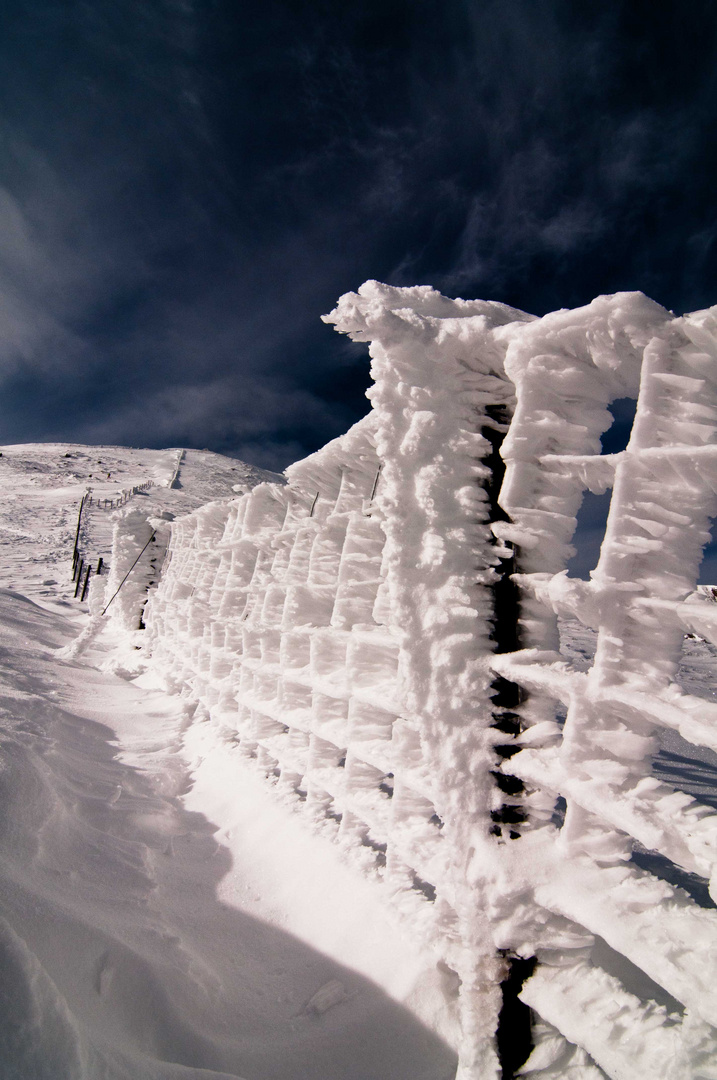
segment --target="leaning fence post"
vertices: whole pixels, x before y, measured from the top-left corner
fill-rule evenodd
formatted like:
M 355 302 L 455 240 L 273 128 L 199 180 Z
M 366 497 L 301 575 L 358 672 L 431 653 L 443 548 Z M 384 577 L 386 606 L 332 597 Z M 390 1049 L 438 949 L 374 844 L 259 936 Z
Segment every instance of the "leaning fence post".
M 80 599 L 81 602 L 84 602 L 87 594 L 90 575 L 92 570 L 91 565 L 88 564 L 87 568 L 83 587 Z
M 83 571 L 84 567 L 84 560 L 80 558 L 77 577 L 76 581 L 77 581 L 74 593 L 74 597 L 76 598 L 80 589 L 80 585 Z

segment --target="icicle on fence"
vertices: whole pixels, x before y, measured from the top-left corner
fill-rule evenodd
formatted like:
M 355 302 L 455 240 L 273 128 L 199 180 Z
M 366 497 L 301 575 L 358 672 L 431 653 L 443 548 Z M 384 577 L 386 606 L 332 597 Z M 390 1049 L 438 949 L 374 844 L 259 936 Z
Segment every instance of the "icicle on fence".
M 699 562 L 717 506 L 717 320 L 713 311 L 676 318 L 639 294 L 622 294 L 538 319 L 494 302 L 447 300 L 429 288 L 397 289 L 372 283 L 343 298 L 328 320 L 371 347 L 373 413 L 343 436 L 287 471 L 288 485 L 262 484 L 238 500 L 211 504 L 173 523 L 167 563 L 146 612 L 148 644 L 155 659 L 206 708 L 211 721 L 286 798 L 296 800 L 314 826 L 334 837 L 364 870 L 383 878 L 394 903 L 437 950 L 456 987 L 461 1015 L 460 1078 L 481 1080 L 514 1075 L 530 1047 L 510 1046 L 507 1011 L 531 1006 L 531 1077 L 689 1079 L 717 1074 L 717 914 L 674 882 L 716 884 L 717 815 L 650 769 L 661 731 L 677 731 L 689 743 L 717 751 L 717 706 L 683 693 L 675 679 L 684 632 L 693 631 L 717 645 L 715 606 L 695 591 Z M 565 571 L 583 492 L 613 489 L 612 502 L 599 562 L 589 581 L 568 578 Z M 596 661 L 585 673 L 560 652 L 558 615 L 597 631 Z M 638 399 L 630 445 L 619 455 L 601 455 L 600 437 L 612 421 L 607 405 L 624 396 Z M 125 560 L 147 540 L 138 523 Z

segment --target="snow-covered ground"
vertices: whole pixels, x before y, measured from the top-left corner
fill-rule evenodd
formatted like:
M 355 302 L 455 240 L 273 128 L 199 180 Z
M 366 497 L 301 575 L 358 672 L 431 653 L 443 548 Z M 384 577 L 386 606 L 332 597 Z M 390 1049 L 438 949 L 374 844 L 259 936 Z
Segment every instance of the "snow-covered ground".
M 149 480 L 155 485 L 128 500 L 150 514 L 178 514 L 270 476 L 209 452 L 186 451 L 173 487 L 178 452 L 30 444 L 2 448 L 0 460 L 0 666 L 0 1075 L 7 1080 L 94 1080 L 238 1076 L 250 1080 L 450 1080 L 455 1071 L 452 987 L 444 972 L 394 918 L 377 886 L 354 875 L 328 840 L 310 835 L 248 770 L 238 785 L 235 761 L 191 719 L 192 706 L 154 684 L 150 675 L 128 671 L 128 635 L 105 628 L 75 660 L 58 654 L 86 627 L 88 609 L 73 598 L 71 559 L 80 498 L 89 485 L 100 503 Z M 95 502 L 84 513 L 79 545 L 89 558 L 110 557 L 111 512 Z

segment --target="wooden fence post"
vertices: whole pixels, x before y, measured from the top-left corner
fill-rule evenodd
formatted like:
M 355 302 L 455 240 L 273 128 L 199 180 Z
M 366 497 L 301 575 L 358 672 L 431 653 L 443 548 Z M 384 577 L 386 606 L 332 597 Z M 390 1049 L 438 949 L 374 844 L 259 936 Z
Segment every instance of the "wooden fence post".
M 79 563 L 75 589 L 74 594 L 74 598 L 77 598 L 78 593 L 80 589 L 81 580 L 84 567 L 84 560 L 80 557 Z
M 91 565 L 88 564 L 87 567 L 84 583 L 80 599 L 81 603 L 85 601 L 88 589 L 89 580 L 92 570 Z
M 84 494 L 81 500 L 79 508 L 76 532 L 73 550 L 73 558 L 76 559 L 78 555 L 78 547 L 82 513 L 87 494 Z

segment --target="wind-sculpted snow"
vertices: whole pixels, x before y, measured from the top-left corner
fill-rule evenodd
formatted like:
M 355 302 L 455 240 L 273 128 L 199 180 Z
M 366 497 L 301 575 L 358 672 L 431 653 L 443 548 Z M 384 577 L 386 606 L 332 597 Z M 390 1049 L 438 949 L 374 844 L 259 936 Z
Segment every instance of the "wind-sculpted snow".
M 496 1040 L 508 970 L 526 975 L 521 998 L 533 1009 L 533 1054 L 522 1071 L 537 1078 L 717 1078 L 717 918 L 704 884 L 716 886 L 717 818 L 710 803 L 667 781 L 664 753 L 693 743 L 697 757 L 717 748 L 717 704 L 689 691 L 679 669 L 686 632 L 717 644 L 717 607 L 695 584 L 717 504 L 717 319 L 713 310 L 677 318 L 637 292 L 599 298 L 583 308 L 535 318 L 493 302 L 448 300 L 429 288 L 400 289 L 369 283 L 343 299 L 326 321 L 370 346 L 373 412 L 344 436 L 287 470 L 287 485 L 262 484 L 238 499 L 209 504 L 171 523 L 152 523 L 169 549 L 161 579 L 145 610 L 147 646 L 174 686 L 200 703 L 217 737 L 229 741 L 318 829 L 333 836 L 359 867 L 382 878 L 392 902 L 435 949 L 458 999 L 462 1029 L 459 1077 L 489 1080 L 502 1074 Z M 586 489 L 597 492 L 614 492 L 600 559 L 588 581 L 567 577 L 577 514 Z M 612 423 L 611 402 L 636 396 L 637 412 L 627 449 L 602 456 L 600 438 Z M 126 562 L 146 538 L 128 516 L 116 543 Z M 560 643 L 559 619 L 595 650 Z M 129 595 L 117 618 L 134 618 L 140 598 Z

